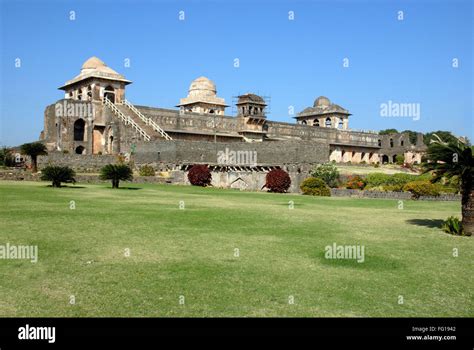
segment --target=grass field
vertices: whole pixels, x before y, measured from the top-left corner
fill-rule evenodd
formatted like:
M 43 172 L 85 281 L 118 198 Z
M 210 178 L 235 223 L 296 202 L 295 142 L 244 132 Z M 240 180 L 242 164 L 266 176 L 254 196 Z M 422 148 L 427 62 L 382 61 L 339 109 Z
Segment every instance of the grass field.
M 474 238 L 450 236 L 434 226 L 449 215 L 460 215 L 460 204 L 453 202 L 427 202 L 405 201 L 401 210 L 398 201 L 344 198 L 323 198 L 165 185 L 122 184 L 130 188 L 113 190 L 104 185 L 86 185 L 57 189 L 47 187 L 45 183 L 0 181 L 0 244 L 38 245 L 39 257 L 37 264 L 24 260 L 0 260 L 0 316 L 336 316 L 473 316 L 473 258 Z M 365 261 L 324 259 L 324 248 L 332 243 L 365 246 Z M 453 248 L 458 248 L 459 256 L 453 257 Z M 76 208 L 70 210 L 70 201 L 74 201 Z M 294 201 L 294 209 L 289 209 L 289 201 Z M 184 209 L 179 208 L 179 201 L 184 201 Z M 75 299 L 75 304 L 70 303 L 71 294 Z

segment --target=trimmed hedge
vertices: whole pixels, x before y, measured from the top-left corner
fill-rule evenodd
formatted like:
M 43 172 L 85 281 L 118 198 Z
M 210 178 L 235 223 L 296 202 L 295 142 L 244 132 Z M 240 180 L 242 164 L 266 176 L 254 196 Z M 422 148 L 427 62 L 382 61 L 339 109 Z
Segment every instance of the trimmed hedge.
M 438 196 L 440 195 L 439 186 L 437 186 L 428 181 L 424 180 L 416 180 L 418 181 L 413 181 L 408 183 L 404 185 L 403 190 L 409 192 L 411 192 L 414 199 L 418 199 L 421 196 Z
M 155 176 L 155 171 L 153 167 L 149 165 L 143 165 L 139 170 L 139 175 L 142 176 Z
M 330 188 L 329 188 L 325 182 L 325 181 L 320 178 L 316 177 L 310 177 L 306 179 L 305 179 L 301 185 L 300 188 L 303 193 L 303 194 L 307 195 L 320 196 L 331 196 Z

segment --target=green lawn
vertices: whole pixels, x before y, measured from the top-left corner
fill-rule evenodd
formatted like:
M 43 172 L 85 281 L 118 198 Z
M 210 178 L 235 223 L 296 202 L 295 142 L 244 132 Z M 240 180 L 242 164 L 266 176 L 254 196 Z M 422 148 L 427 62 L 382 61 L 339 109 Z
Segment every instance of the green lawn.
M 131 189 L 113 190 L 102 184 L 53 189 L 42 183 L 0 181 L 0 244 L 38 245 L 39 259 L 36 264 L 23 260 L 0 260 L 0 316 L 320 316 L 468 316 L 473 317 L 473 257 L 474 238 L 450 236 L 434 226 L 447 216 L 460 214 L 460 203 L 405 201 L 399 210 L 397 201 L 345 198 L 324 198 L 166 185 L 121 184 Z M 365 246 L 365 261 L 324 259 L 324 248 L 332 243 Z M 459 256 L 453 258 L 453 248 L 458 248 Z M 70 295 L 75 295 L 75 305 L 70 304 Z M 179 209 L 179 201 L 184 201 L 185 210 Z M 294 201 L 294 209 L 289 209 L 288 201 Z M 75 201 L 76 209 L 70 209 L 71 200 Z M 184 305 L 179 304 L 180 296 L 184 296 Z M 125 256 L 126 249 L 130 249 L 130 257 Z M 405 301 L 398 304 L 400 294 Z M 295 304 L 288 303 L 292 295 Z

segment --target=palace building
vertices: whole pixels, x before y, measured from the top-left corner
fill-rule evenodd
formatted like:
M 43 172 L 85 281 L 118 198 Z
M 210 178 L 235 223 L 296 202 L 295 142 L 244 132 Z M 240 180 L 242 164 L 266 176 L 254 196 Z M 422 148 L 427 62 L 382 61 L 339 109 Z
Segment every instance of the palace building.
M 349 128 L 350 112 L 323 96 L 317 97 L 312 106 L 304 109 L 295 116 L 296 123 L 287 123 L 268 120 L 266 115 L 267 103 L 264 98 L 250 92 L 237 97 L 235 117 L 225 113 L 229 106 L 222 97 L 218 97 L 218 91 L 214 82 L 205 77 L 200 77 L 191 82 L 187 96 L 180 99 L 176 109 L 159 108 L 135 105 L 126 98 L 126 89 L 132 82 L 108 66 L 95 56 L 84 63 L 79 74 L 59 88 L 64 91 L 64 98 L 46 107 L 44 119 L 44 129 L 39 138 L 46 144 L 50 153 L 75 154 L 84 156 L 91 155 L 113 155 L 134 153 L 137 162 L 177 168 L 194 163 L 204 163 L 219 166 L 216 153 L 227 148 L 239 151 L 257 152 L 257 166 L 282 167 L 293 167 L 299 171 L 318 163 L 333 161 L 341 163 L 393 163 L 397 156 L 403 156 L 406 163 L 419 163 L 425 148 L 420 134 L 415 144 L 411 143 L 407 134 L 380 135 L 376 132 L 354 131 Z

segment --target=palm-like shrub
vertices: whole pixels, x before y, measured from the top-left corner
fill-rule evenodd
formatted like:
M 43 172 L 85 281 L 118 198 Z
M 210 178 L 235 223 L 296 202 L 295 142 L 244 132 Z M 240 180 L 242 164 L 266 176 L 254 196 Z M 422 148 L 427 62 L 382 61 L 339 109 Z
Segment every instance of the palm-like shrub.
M 282 193 L 286 192 L 289 188 L 291 184 L 291 180 L 289 174 L 285 171 L 281 169 L 273 169 L 267 173 L 266 178 L 266 182 L 265 187 L 269 189 L 272 192 Z
M 52 181 L 52 187 L 57 187 L 57 188 L 61 187 L 61 183 L 74 183 L 76 182 L 74 178 L 75 174 L 74 170 L 66 166 L 48 166 L 43 168 L 41 174 L 41 181 Z
M 337 168 L 334 164 L 330 163 L 325 163 L 327 164 L 321 164 L 316 167 L 312 174 L 312 177 L 319 178 L 323 180 L 329 187 L 337 187 L 339 176 L 339 172 Z
M 330 196 L 331 194 L 330 189 L 326 183 L 322 179 L 315 177 L 310 177 L 306 179 L 305 179 L 301 185 L 300 188 L 305 195 L 324 196 Z
M 474 161 L 472 148 L 465 143 L 458 140 L 452 140 L 448 142 L 443 142 L 440 138 L 436 136 L 436 140 L 432 140 L 426 155 L 426 160 L 423 165 L 425 172 L 433 171 L 434 175 L 432 182 L 440 181 L 444 177 L 449 179 L 455 176 L 459 177 L 461 195 L 462 199 L 461 203 L 462 207 L 462 228 L 465 235 L 471 236 L 474 232 L 474 210 L 473 199 L 474 195 L 472 187 L 474 167 Z
M 450 234 L 457 235 L 463 235 L 463 231 L 461 221 L 456 217 L 450 216 L 452 217 L 448 217 L 446 221 L 442 224 L 442 230 Z
M 193 165 L 190 169 L 188 173 L 188 179 L 192 185 L 205 187 L 206 186 L 210 185 L 212 180 L 212 175 L 207 165 L 201 165 L 197 164 L 199 165 Z
M 33 143 L 27 143 L 22 145 L 21 148 L 21 152 L 31 157 L 32 165 L 32 170 L 33 172 L 37 172 L 37 156 L 42 155 L 46 155 L 47 151 L 46 147 L 43 143 L 39 142 L 35 142 Z
M 112 184 L 112 188 L 119 188 L 120 181 L 129 181 L 133 180 L 133 171 L 128 165 L 124 164 L 108 164 L 101 169 L 100 178 L 103 180 L 111 180 Z

